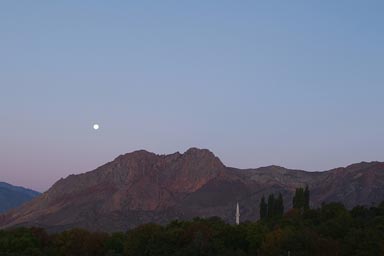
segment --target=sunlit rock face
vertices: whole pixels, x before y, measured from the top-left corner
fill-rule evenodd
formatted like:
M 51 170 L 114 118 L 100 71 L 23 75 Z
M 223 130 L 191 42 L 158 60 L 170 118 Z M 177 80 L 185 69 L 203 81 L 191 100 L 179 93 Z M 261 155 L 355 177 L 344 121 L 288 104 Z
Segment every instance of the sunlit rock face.
M 282 167 L 272 166 L 255 169 L 241 170 L 227 167 L 209 150 L 192 148 L 182 154 L 158 155 L 142 150 L 119 156 L 114 160 L 90 172 L 78 175 L 72 175 L 58 181 L 45 193 L 19 208 L 0 217 L 0 226 L 5 227 L 24 225 L 29 226 L 40 226 L 52 231 L 59 231 L 75 227 L 104 231 L 122 231 L 147 222 L 166 223 L 174 219 L 188 219 L 198 216 L 204 217 L 217 216 L 234 223 L 236 201 L 240 203 L 241 220 L 256 220 L 258 216 L 258 203 L 263 194 L 282 192 L 286 208 L 290 208 L 293 192 L 296 187 L 308 185 L 311 191 L 311 203 L 314 208 L 323 202 L 336 201 L 344 202 L 349 208 L 359 204 L 369 204 L 384 201 L 384 164 L 377 162 L 357 164 L 324 172 L 308 172 L 296 170 L 289 170 Z

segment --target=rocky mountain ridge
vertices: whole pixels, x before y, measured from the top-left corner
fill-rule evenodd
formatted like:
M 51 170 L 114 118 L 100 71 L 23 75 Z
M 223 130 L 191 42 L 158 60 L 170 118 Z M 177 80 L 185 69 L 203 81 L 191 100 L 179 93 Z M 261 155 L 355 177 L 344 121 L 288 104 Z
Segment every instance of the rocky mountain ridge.
M 25 225 L 41 226 L 53 231 L 59 231 L 74 227 L 80 227 L 92 230 L 112 231 L 125 230 L 147 222 L 166 223 L 174 219 L 188 219 L 197 216 L 205 217 L 218 216 L 233 223 L 236 201 L 240 203 L 242 220 L 256 220 L 258 215 L 259 198 L 270 193 L 282 192 L 287 209 L 290 205 L 295 187 L 309 185 L 311 192 L 311 203 L 314 208 L 323 202 L 341 201 L 348 207 L 363 204 L 377 203 L 384 200 L 384 163 L 377 162 L 356 164 L 346 167 L 323 172 L 307 172 L 299 170 L 290 170 L 282 167 L 274 166 L 243 170 L 226 167 L 210 150 L 191 148 L 183 154 L 158 155 L 142 150 L 122 155 L 93 171 L 77 175 L 72 175 L 58 181 L 45 193 L 19 208 L 0 217 L 0 227 L 7 227 Z

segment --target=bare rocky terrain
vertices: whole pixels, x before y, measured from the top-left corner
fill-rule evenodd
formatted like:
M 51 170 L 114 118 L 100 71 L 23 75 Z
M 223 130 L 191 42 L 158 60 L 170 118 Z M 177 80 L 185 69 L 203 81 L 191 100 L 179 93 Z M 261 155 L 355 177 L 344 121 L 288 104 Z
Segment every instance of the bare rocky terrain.
M 357 205 L 369 205 L 378 203 L 384 200 L 384 162 L 364 162 L 323 172 L 310 172 L 286 169 L 278 166 L 273 166 L 243 170 L 227 167 L 209 150 L 192 148 L 183 154 L 159 155 L 142 150 L 122 155 L 95 170 L 82 174 L 69 176 L 56 182 L 48 191 L 20 207 L 0 216 L 0 227 L 27 226 L 36 226 L 43 227 L 53 232 L 78 227 L 96 231 L 123 231 L 141 224 L 150 222 L 165 223 L 175 219 L 188 219 L 198 216 L 203 217 L 218 216 L 229 222 L 234 222 L 236 201 L 240 203 L 241 221 L 258 219 L 260 198 L 265 194 L 282 192 L 286 210 L 290 207 L 295 188 L 308 185 L 311 192 L 311 207 L 317 207 L 323 202 L 340 201 L 350 208 Z

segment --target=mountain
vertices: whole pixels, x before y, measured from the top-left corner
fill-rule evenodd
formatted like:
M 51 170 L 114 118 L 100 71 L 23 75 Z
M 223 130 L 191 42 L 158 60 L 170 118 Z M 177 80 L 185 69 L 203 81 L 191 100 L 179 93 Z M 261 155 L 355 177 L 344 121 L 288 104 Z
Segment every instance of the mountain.
M 4 182 L 0 182 L 0 212 L 4 212 L 12 208 L 18 207 L 19 206 L 37 196 L 41 194 L 40 193 L 32 190 L 21 187 L 14 186 Z
M 17 209 L 0 216 L 0 227 L 24 226 L 40 226 L 52 231 L 60 231 L 70 228 L 77 227 L 102 231 L 122 231 L 147 222 L 165 223 L 175 219 L 188 219 L 197 216 L 205 217 L 218 216 L 230 222 L 234 222 L 236 201 L 240 203 L 241 220 L 257 220 L 259 211 L 259 203 L 261 196 L 279 192 L 283 194 L 286 209 L 291 207 L 292 196 L 296 187 L 308 185 L 311 192 L 311 203 L 314 208 L 324 202 L 341 201 L 349 208 L 359 204 L 368 205 L 384 200 L 384 163 L 376 162 L 355 164 L 347 167 L 321 172 L 307 172 L 299 170 L 291 170 L 277 166 L 273 166 L 243 170 L 227 167 L 210 150 L 191 148 L 183 154 L 159 155 L 142 150 L 119 156 L 114 160 L 90 172 L 69 176 L 56 182 L 48 191 Z

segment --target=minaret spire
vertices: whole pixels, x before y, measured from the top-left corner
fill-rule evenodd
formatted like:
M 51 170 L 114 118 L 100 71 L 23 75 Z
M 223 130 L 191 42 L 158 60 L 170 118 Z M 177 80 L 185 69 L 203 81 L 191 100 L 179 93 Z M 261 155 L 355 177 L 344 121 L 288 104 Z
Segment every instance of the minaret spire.
M 239 204 L 237 201 L 236 214 L 236 225 L 239 225 L 240 223 L 240 213 L 239 208 Z

